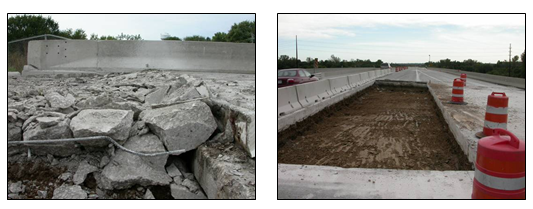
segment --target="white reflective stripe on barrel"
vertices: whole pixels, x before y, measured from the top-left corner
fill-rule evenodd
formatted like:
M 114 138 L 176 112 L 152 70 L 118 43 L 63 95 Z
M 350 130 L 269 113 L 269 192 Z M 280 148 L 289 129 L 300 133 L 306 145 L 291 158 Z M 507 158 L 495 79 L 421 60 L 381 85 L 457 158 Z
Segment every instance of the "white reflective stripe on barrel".
M 495 189 L 501 190 L 512 191 L 519 190 L 525 188 L 525 177 L 517 178 L 501 178 L 488 175 L 476 169 L 475 172 L 475 178 L 477 181 L 485 186 Z
M 452 97 L 463 97 L 463 95 L 457 94 L 452 94 Z
M 507 123 L 498 123 L 485 120 L 485 122 L 484 127 L 492 129 L 498 128 L 507 129 Z
M 463 90 L 463 87 L 455 87 L 454 85 L 453 89 L 459 90 Z
M 487 105 L 486 111 L 487 113 L 503 115 L 507 115 L 508 113 L 508 107 L 499 107 L 499 108 Z

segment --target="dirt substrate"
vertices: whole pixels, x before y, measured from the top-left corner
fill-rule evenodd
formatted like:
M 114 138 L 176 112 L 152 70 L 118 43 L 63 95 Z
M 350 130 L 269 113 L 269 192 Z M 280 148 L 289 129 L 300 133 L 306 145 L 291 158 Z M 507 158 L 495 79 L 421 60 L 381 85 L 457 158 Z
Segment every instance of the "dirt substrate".
M 278 134 L 278 163 L 313 165 L 322 165 L 349 168 L 378 168 L 420 170 L 472 170 L 472 165 L 461 150 L 450 132 L 430 94 L 427 89 L 416 88 L 383 87 L 373 86 L 361 92 L 332 106 Z

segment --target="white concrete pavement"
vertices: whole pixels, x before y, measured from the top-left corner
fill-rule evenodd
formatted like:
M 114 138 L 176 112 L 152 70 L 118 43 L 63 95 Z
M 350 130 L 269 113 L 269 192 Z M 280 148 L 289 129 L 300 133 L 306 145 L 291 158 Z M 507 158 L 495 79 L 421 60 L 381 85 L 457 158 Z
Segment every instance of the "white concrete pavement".
M 344 168 L 325 166 L 295 165 L 278 164 L 278 199 L 470 199 L 471 195 L 474 175 L 474 171 L 428 171 L 408 170 Z

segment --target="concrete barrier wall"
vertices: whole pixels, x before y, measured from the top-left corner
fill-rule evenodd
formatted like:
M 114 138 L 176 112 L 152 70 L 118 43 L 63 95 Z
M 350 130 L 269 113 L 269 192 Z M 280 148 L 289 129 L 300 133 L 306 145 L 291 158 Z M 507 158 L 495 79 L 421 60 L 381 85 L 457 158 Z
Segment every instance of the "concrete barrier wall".
M 343 76 L 351 75 L 364 72 L 373 71 L 377 69 L 375 68 L 316 68 L 318 69 L 310 68 L 306 68 L 306 70 L 312 74 L 322 73 L 324 76 L 324 78 L 331 78 Z
M 518 78 L 502 76 L 487 74 L 473 72 L 461 71 L 451 69 L 437 68 L 429 68 L 427 69 L 434 70 L 445 72 L 453 75 L 457 75 L 459 77 L 461 73 L 463 73 L 467 74 L 467 84 L 468 82 L 468 78 L 473 78 L 475 79 L 493 83 L 504 85 L 511 86 L 523 89 L 527 88 L 526 87 L 526 83 L 525 79 L 521 78 Z
M 291 113 L 302 108 L 301 104 L 298 101 L 298 97 L 295 86 L 289 86 L 291 87 L 278 88 L 278 117 L 284 115 Z
M 372 79 L 376 78 L 376 72 L 374 71 L 370 71 L 369 74 L 369 78 Z
M 308 83 L 300 85 L 297 85 L 296 88 L 298 100 L 303 107 L 305 107 L 321 101 L 330 97 L 333 95 L 330 88 L 330 81 L 326 79 L 327 80 L 322 80 L 315 82 Z
M 361 74 L 354 74 L 356 75 L 352 75 L 348 76 L 348 80 L 350 85 L 351 85 L 352 88 L 354 88 L 361 84 Z
M 255 44 L 239 43 L 205 42 L 167 41 L 100 41 L 78 40 L 43 40 L 39 41 L 30 41 L 28 49 L 28 64 L 35 66 L 40 70 L 72 70 L 122 72 L 135 71 L 147 69 L 179 70 L 192 71 L 251 73 L 255 73 Z
M 369 80 L 370 79 L 369 74 L 369 72 L 367 72 L 359 74 L 361 75 L 361 78 L 362 82 L 365 82 Z
M 351 88 L 348 81 L 348 77 L 346 76 L 341 76 L 343 77 L 332 78 L 327 80 L 330 80 L 331 91 L 335 94 L 337 94 L 341 92 L 343 92 Z

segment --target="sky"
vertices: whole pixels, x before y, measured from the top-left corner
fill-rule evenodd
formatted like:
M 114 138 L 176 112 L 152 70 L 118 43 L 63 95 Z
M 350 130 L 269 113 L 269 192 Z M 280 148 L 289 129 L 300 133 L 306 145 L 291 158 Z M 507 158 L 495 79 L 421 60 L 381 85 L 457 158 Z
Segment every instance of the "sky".
M 43 16 L 51 16 L 59 25 L 61 31 L 70 28 L 75 29 L 80 28 L 84 30 L 89 38 L 92 33 L 98 34 L 99 36 L 106 35 L 116 36 L 121 33 L 133 35 L 140 34 L 144 40 L 161 40 L 161 34 L 167 33 L 172 36 L 176 36 L 182 38 L 186 36 L 198 35 L 206 37 L 211 37 L 217 32 L 228 32 L 233 24 L 241 22 L 246 20 L 251 21 L 255 20 L 255 14 L 134 14 L 44 14 Z
M 525 50 L 525 14 L 472 14 L 468 15 L 450 14 L 409 14 L 314 14 L 310 15 L 304 14 L 278 14 L 278 58 L 281 54 L 296 57 L 295 39 L 298 35 L 298 59 L 304 60 L 308 57 L 316 58 L 320 60 L 329 59 L 332 54 L 345 60 L 358 59 L 375 61 L 379 59 L 385 62 L 394 63 L 424 63 L 428 61 L 436 61 L 447 58 L 460 61 L 471 59 L 487 63 L 492 63 L 509 59 L 509 44 L 512 44 L 512 56 L 519 55 Z

